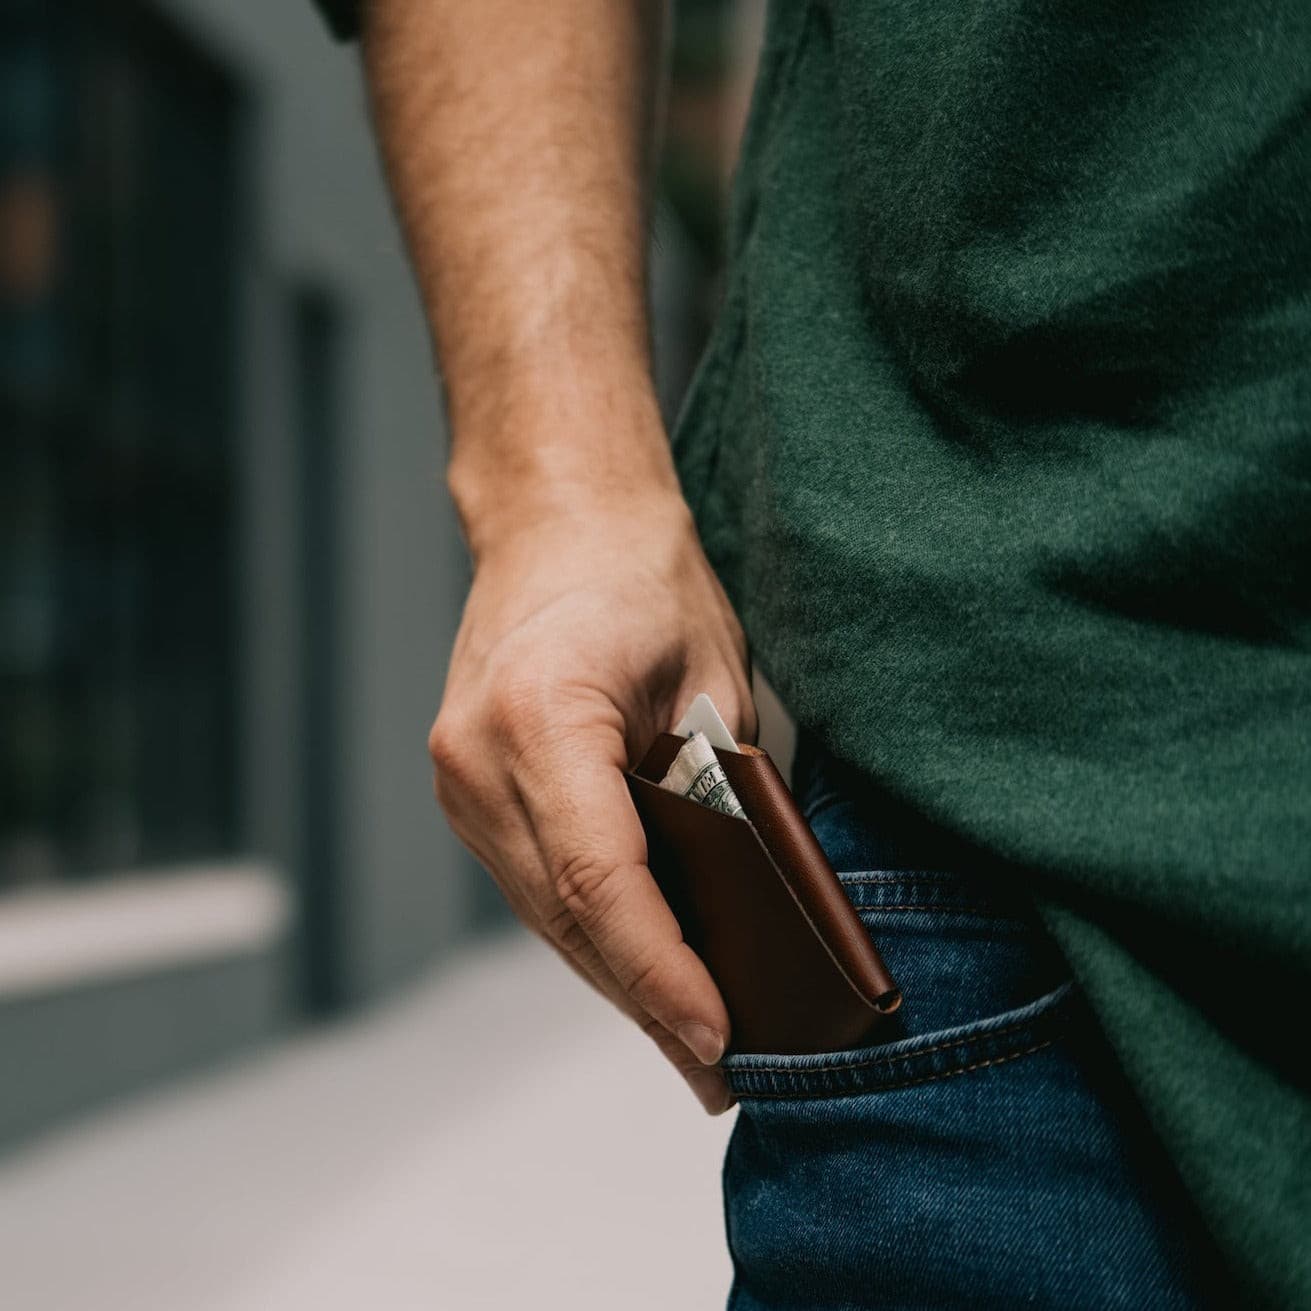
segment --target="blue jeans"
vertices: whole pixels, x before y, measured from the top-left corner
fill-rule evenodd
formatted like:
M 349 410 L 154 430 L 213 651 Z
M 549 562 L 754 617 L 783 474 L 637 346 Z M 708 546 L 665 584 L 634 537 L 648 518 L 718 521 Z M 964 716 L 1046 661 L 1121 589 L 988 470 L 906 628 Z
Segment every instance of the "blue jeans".
M 875 1046 L 801 1057 L 732 1052 L 721 1063 L 740 1105 L 723 1166 L 726 1228 L 734 1269 L 729 1311 L 845 1311 L 849 1308 L 1186 1308 L 1225 1303 L 1211 1247 L 1122 1084 L 1072 981 L 1024 898 L 1021 877 L 935 830 L 803 739 L 794 768 L 794 792 L 905 995 L 895 1028 Z

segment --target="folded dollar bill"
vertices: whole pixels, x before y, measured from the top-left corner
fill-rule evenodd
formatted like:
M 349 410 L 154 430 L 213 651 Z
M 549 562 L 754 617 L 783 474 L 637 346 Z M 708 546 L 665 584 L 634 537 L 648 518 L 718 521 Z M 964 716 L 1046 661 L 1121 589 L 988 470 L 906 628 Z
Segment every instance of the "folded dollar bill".
M 692 732 L 660 782 L 660 786 L 680 794 L 698 803 L 738 818 L 745 818 L 744 810 L 728 781 L 709 739 L 703 731 Z

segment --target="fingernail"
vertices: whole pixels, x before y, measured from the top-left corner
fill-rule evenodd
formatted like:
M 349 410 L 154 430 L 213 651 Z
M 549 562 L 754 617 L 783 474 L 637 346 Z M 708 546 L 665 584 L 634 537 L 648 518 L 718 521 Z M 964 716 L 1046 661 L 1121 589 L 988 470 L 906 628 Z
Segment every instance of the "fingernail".
M 725 1043 L 722 1036 L 707 1026 L 697 1022 L 683 1022 L 677 1026 L 675 1032 L 704 1065 L 714 1065 L 723 1054 Z
M 705 1070 L 693 1070 L 685 1073 L 685 1078 L 705 1110 L 712 1115 L 719 1115 L 728 1109 L 732 1103 L 731 1095 L 724 1079 L 717 1071 Z

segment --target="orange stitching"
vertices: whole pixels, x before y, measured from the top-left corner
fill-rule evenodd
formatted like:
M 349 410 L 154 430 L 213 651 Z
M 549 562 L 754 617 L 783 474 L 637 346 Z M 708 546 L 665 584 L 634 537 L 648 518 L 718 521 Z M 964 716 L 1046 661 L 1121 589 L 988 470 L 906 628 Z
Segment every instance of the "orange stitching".
M 1002 1063 L 1034 1053 L 1052 1045 L 1054 1039 L 1049 1038 L 1035 1045 L 1019 1051 L 1008 1053 L 953 1070 L 920 1077 L 891 1084 L 880 1084 L 871 1089 L 857 1089 L 848 1091 L 819 1093 L 811 1092 L 734 1092 L 738 1097 L 753 1099 L 819 1099 L 895 1090 L 944 1079 Z
M 839 1065 L 827 1065 L 811 1067 L 748 1066 L 728 1067 L 724 1073 L 763 1073 L 792 1075 L 834 1072 L 862 1068 L 883 1063 L 892 1063 L 930 1055 L 941 1051 L 979 1041 L 985 1041 L 1011 1033 L 1037 1022 L 1048 1012 L 1041 1010 L 1038 1014 L 995 1030 L 968 1034 L 923 1050 L 896 1054 L 875 1056 L 865 1060 Z M 1062 998 L 1051 1004 L 1056 1007 Z
M 1001 912 L 993 908 L 937 903 L 939 904 L 899 904 L 889 905 L 875 904 L 854 906 L 858 912 L 903 911 L 935 911 L 956 913 L 991 914 L 1000 916 Z
M 912 883 L 921 881 L 931 883 L 949 882 L 964 878 L 949 871 L 937 870 L 894 870 L 860 875 L 851 878 L 851 872 L 838 872 L 838 877 L 844 883 L 861 884 L 900 883 L 905 882 Z

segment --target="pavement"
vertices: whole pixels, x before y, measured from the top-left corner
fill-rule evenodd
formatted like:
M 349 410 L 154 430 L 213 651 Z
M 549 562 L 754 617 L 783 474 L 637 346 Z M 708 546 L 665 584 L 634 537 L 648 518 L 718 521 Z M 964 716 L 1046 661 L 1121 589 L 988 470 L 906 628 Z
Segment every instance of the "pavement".
M 0 1159 L 0 1305 L 11 1311 L 517 1311 L 697 1311 L 723 1308 L 731 1277 L 718 1184 L 724 1149 L 737 1110 L 709 1118 L 651 1044 L 528 934 L 514 933 L 468 950 L 397 999 L 339 1025 L 312 1029 L 234 1064 L 107 1109 Z

